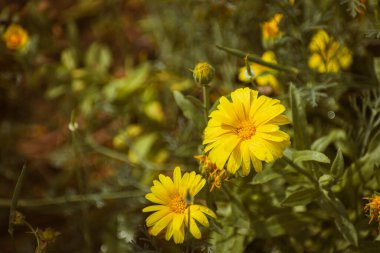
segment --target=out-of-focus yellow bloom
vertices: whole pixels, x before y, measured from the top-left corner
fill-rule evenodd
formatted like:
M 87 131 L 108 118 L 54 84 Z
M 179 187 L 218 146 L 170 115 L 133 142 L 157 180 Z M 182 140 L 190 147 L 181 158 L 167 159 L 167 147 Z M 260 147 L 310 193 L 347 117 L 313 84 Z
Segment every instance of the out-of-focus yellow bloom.
M 273 99 L 263 95 L 259 97 L 257 91 L 246 88 L 240 88 L 231 93 L 231 101 L 222 95 L 218 107 L 209 115 L 210 119 L 204 133 L 204 139 L 205 151 L 212 163 L 215 163 L 218 168 L 226 168 L 229 173 L 235 174 L 241 166 L 243 175 L 248 175 L 252 166 L 259 173 L 262 169 L 262 161 L 271 162 L 282 156 L 284 149 L 290 145 L 290 138 L 288 134 L 280 130 L 280 125 L 291 123 L 284 114 L 285 108 L 278 99 Z
M 370 224 L 374 218 L 377 217 L 377 220 L 379 224 L 378 228 L 380 229 L 380 195 L 376 194 L 375 193 L 372 197 L 364 198 L 367 199 L 369 202 L 365 205 L 364 209 L 366 213 L 369 212 L 370 219 L 369 222 Z
M 193 157 L 197 159 L 198 159 L 200 163 L 201 169 L 202 174 L 206 175 L 207 179 L 213 182 L 210 192 L 216 187 L 219 188 L 221 187 L 223 181 L 227 181 L 229 178 L 229 173 L 224 169 L 218 168 L 215 163 L 214 163 L 209 159 L 207 155 L 197 155 Z
M 13 24 L 8 27 L 3 35 L 3 40 L 4 40 L 7 47 L 8 48 L 14 50 L 19 50 L 23 48 L 25 48 L 24 47 L 28 41 L 28 35 L 27 31 L 20 26 L 16 24 Z
M 281 37 L 283 33 L 280 31 L 279 24 L 283 16 L 284 15 L 280 13 L 276 13 L 273 18 L 268 21 L 264 22 L 261 24 L 262 34 L 262 40 L 263 46 L 267 48 L 271 46 L 275 41 Z
M 159 180 L 154 180 L 151 188 L 151 192 L 144 197 L 155 204 L 144 208 L 142 212 L 155 212 L 146 218 L 146 224 L 151 234 L 156 236 L 162 231 L 164 231 L 165 239 L 169 240 L 173 237 L 175 243 L 183 243 L 185 236 L 185 228 L 188 228 L 190 232 L 195 238 L 200 239 L 201 235 L 198 225 L 195 221 L 206 227 L 210 226 L 206 215 L 216 218 L 215 212 L 203 205 L 198 205 L 193 203 L 194 196 L 202 189 L 207 181 L 195 172 L 185 173 L 182 177 L 180 168 L 176 167 L 173 174 L 173 179 L 162 174 L 159 175 Z
M 277 71 L 262 65 L 255 63 L 250 64 L 252 76 L 250 76 L 248 72 L 247 67 L 240 68 L 239 72 L 238 79 L 243 82 L 249 82 L 252 80 L 256 81 L 257 85 L 262 86 L 270 86 L 273 91 L 273 93 L 278 94 L 280 90 L 280 85 L 278 80 L 275 75 L 276 75 Z M 262 59 L 267 62 L 273 63 L 277 63 L 276 57 L 273 51 L 267 51 L 262 55 Z
M 114 136 L 113 141 L 113 146 L 118 149 L 124 149 L 129 145 L 127 145 L 129 140 L 130 141 L 141 134 L 142 130 L 141 126 L 136 124 L 131 124 L 127 126 L 127 128 L 121 131 L 116 135 Z
M 292 7 L 295 3 L 295 0 L 289 0 L 289 3 Z
M 312 38 L 309 45 L 309 49 L 311 53 L 308 63 L 309 67 L 316 70 L 320 73 L 336 73 L 343 69 L 349 68 L 352 63 L 352 53 L 347 47 L 343 46 L 328 35 L 326 31 L 320 29 Z

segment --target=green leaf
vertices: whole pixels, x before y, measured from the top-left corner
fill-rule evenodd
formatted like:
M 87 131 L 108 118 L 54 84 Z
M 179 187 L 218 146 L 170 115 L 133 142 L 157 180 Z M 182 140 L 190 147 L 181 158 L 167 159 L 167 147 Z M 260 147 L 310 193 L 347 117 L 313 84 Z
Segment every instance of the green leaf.
M 274 169 L 271 168 L 267 168 L 261 172 L 256 174 L 253 178 L 251 184 L 255 185 L 260 184 L 262 184 L 278 178 L 282 177 L 282 175 L 272 170 Z
M 332 175 L 336 178 L 340 178 L 343 174 L 344 170 L 344 161 L 342 153 L 340 149 L 338 149 L 337 154 L 332 164 L 330 171 Z
M 203 122 L 202 118 L 201 111 L 197 109 L 195 105 L 188 99 L 184 97 L 182 93 L 178 91 L 174 91 L 173 93 L 176 103 L 182 111 L 185 117 L 189 120 L 196 126 L 200 128 L 204 127 L 203 126 Z
M 270 217 L 265 221 L 265 225 L 257 229 L 258 237 L 269 237 L 267 236 L 274 237 L 284 235 L 289 235 L 299 233 L 300 228 L 311 222 L 313 218 L 309 217 L 291 213 L 282 213 L 280 214 L 276 214 Z M 265 231 L 259 231 L 263 229 Z
M 75 69 L 77 65 L 77 60 L 75 52 L 73 49 L 65 49 L 61 54 L 61 61 L 62 65 L 66 67 L 66 69 L 71 70 Z
M 330 159 L 325 155 L 322 153 L 316 151 L 308 150 L 301 150 L 299 151 L 294 151 L 293 154 L 293 160 L 296 164 L 297 163 L 305 161 L 314 161 L 322 163 L 330 163 Z
M 95 73 L 103 73 L 107 71 L 110 66 L 112 62 L 112 56 L 110 51 L 107 47 L 95 42 L 96 43 L 92 43 L 86 53 L 85 58 L 86 67 L 90 69 Z
M 224 51 L 230 54 L 234 55 L 238 57 L 243 58 L 247 57 L 248 60 L 267 67 L 281 71 L 292 72 L 290 73 L 296 74 L 300 71 L 297 69 L 298 68 L 281 65 L 274 63 L 265 61 L 259 56 L 252 54 L 248 54 L 239 50 L 221 46 L 215 46 L 219 49 Z
M 311 148 L 313 150 L 320 152 L 324 152 L 326 149 L 331 143 L 346 139 L 346 134 L 344 130 L 338 129 L 332 129 L 329 134 L 325 136 L 319 138 L 312 143 Z
M 127 76 L 122 78 L 116 79 L 112 81 L 107 85 L 103 88 L 103 93 L 108 101 L 121 100 L 125 99 L 126 97 L 142 87 L 146 80 L 148 76 L 150 68 L 150 64 L 143 64 L 134 69 L 130 70 Z
M 290 98 L 290 102 L 292 110 L 292 119 L 294 131 L 294 145 L 295 149 L 301 150 L 306 149 L 309 147 L 309 138 L 308 134 L 306 130 L 307 128 L 307 124 L 306 117 L 304 109 L 304 105 L 301 98 L 300 94 L 296 87 L 292 84 L 291 83 L 289 90 Z
M 320 203 L 321 207 L 331 215 L 334 219 L 335 224 L 337 228 L 342 235 L 351 245 L 358 246 L 358 235 L 356 230 L 354 226 L 348 218 L 347 212 L 340 200 L 334 196 L 332 192 L 321 188 L 321 199 Z
M 282 201 L 281 205 L 290 207 L 295 206 L 306 205 L 313 201 L 316 197 L 318 195 L 318 191 L 316 189 L 312 188 L 303 188 L 305 187 L 299 188 L 299 186 L 297 190 L 291 190 L 286 192 L 286 196 L 284 200 Z

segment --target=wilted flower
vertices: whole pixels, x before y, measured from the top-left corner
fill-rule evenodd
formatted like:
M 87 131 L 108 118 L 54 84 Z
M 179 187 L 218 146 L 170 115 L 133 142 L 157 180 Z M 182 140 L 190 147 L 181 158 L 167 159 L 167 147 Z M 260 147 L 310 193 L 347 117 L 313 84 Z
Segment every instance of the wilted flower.
M 180 168 L 176 167 L 173 174 L 173 180 L 169 177 L 162 174 L 159 175 L 159 180 L 154 180 L 151 188 L 151 192 L 144 197 L 155 204 L 144 208 L 142 212 L 155 212 L 146 219 L 146 224 L 151 234 L 156 236 L 165 229 L 165 239 L 169 240 L 173 237 L 175 243 L 183 243 L 185 236 L 185 227 L 188 227 L 190 232 L 195 238 L 200 239 L 201 233 L 195 220 L 207 228 L 209 224 L 206 214 L 216 219 L 215 213 L 208 208 L 202 205 L 193 204 L 193 197 L 202 189 L 207 181 L 195 172 L 185 173 L 182 178 Z
M 7 47 L 8 48 L 14 50 L 19 50 L 23 48 L 25 48 L 24 47 L 28 41 L 28 34 L 26 30 L 22 27 L 16 24 L 13 24 L 8 27 L 3 35 L 3 40 L 4 40 Z
M 282 156 L 284 149 L 291 144 L 289 135 L 279 129 L 279 125 L 290 123 L 288 118 L 281 114 L 285 111 L 285 107 L 281 104 L 279 100 L 270 98 L 263 95 L 259 97 L 257 91 L 246 88 L 240 88 L 231 93 L 231 102 L 224 96 L 219 99 L 220 103 L 215 111 L 210 114 L 208 124 L 205 130 L 204 139 L 203 143 L 205 147 L 204 151 L 208 154 L 209 159 L 219 168 L 223 168 L 226 165 L 228 173 L 235 174 L 242 164 L 243 175 L 248 175 L 250 171 L 252 163 L 255 170 L 259 173 L 262 169 L 262 161 L 271 162 Z
M 279 27 L 280 22 L 283 16 L 284 15 L 280 13 L 276 13 L 273 18 L 268 21 L 264 22 L 261 24 L 262 36 L 262 41 L 263 45 L 267 48 L 271 46 L 277 39 L 281 38 L 282 34 Z
M 258 86 L 268 86 L 272 89 L 273 93 L 278 94 L 280 90 L 280 85 L 278 80 L 276 77 L 277 71 L 265 66 L 253 62 L 250 66 L 252 77 L 249 73 L 246 66 L 240 68 L 239 72 L 238 79 L 243 82 L 249 82 L 254 79 Z M 261 57 L 264 61 L 272 63 L 277 63 L 276 57 L 273 51 L 265 51 Z
M 223 181 L 227 181 L 229 178 L 229 173 L 223 168 L 218 168 L 215 163 L 214 163 L 209 159 L 207 155 L 198 155 L 193 157 L 199 160 L 201 168 L 201 172 L 205 175 L 206 175 L 207 179 L 213 182 L 213 183 L 210 190 L 211 192 L 215 187 L 220 188 Z
M 213 67 L 209 64 L 207 62 L 204 62 L 197 64 L 193 71 L 193 77 L 195 82 L 202 85 L 206 85 L 210 83 L 214 77 L 215 73 L 215 71 Z
M 380 195 L 376 194 L 375 193 L 372 197 L 364 198 L 367 199 L 369 202 L 365 205 L 364 209 L 367 214 L 369 212 L 370 219 L 369 222 L 370 224 L 374 218 L 377 217 L 377 220 L 379 224 L 379 230 L 380 228 Z
M 327 34 L 327 32 L 323 30 L 319 30 L 312 38 L 309 45 L 309 49 L 311 53 L 308 64 L 310 68 L 314 69 L 320 73 L 334 73 L 338 72 L 342 69 L 346 69 L 349 68 L 352 62 L 352 54 L 350 50 L 346 47 L 341 45 Z

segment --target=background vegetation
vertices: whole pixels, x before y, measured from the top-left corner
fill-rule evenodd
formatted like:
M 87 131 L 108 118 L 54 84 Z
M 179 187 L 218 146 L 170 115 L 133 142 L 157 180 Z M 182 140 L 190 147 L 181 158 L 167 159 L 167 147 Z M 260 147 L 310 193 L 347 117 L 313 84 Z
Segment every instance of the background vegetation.
M 52 242 L 47 245 L 47 252 L 293 252 L 379 252 L 377 216 L 371 224 L 363 209 L 368 200 L 379 189 L 380 177 L 380 82 L 379 6 L 377 0 L 295 0 L 294 5 L 285 0 L 253 1 L 201 0 L 187 1 L 165 0 L 89 0 L 71 1 L 29 0 L 0 2 L 0 33 L 4 34 L 10 24 L 19 24 L 28 32 L 28 41 L 21 50 L 7 48 L 4 38 L 0 45 L 0 158 L 0 252 L 40 252 L 29 227 L 9 224 L 14 231 L 11 237 L 7 231 L 12 200 L 18 200 L 17 207 L 31 227 L 40 231 L 50 228 L 54 229 Z M 202 231 L 202 240 L 189 239 L 183 246 L 150 236 L 145 227 L 146 214 L 141 211 L 148 203 L 144 196 L 159 173 L 171 173 L 177 164 L 185 171 L 199 171 L 199 165 L 194 156 L 202 153 L 202 132 L 205 126 L 202 107 L 202 87 L 193 83 L 191 71 L 198 62 L 208 61 L 217 71 L 210 90 L 211 104 L 238 87 L 253 86 L 238 79 L 239 69 L 245 66 L 245 59 L 218 49 L 217 44 L 260 56 L 269 48 L 275 53 L 279 64 L 297 69 L 297 73 L 282 71 L 275 72 L 281 86 L 274 96 L 283 102 L 293 123 L 284 130 L 291 135 L 292 146 L 284 152 L 286 158 L 266 165 L 262 173 L 233 178 L 211 193 L 206 189 L 201 194 L 218 216 L 209 229 Z M 322 28 L 333 38 L 352 52 L 353 62 L 348 69 L 332 73 L 320 73 L 309 67 L 309 44 L 314 34 Z M 277 13 L 283 14 L 279 27 L 283 35 L 270 45 L 263 43 L 261 25 Z M 24 167 L 22 184 L 15 186 Z M 298 169 L 306 171 L 310 178 L 300 173 Z

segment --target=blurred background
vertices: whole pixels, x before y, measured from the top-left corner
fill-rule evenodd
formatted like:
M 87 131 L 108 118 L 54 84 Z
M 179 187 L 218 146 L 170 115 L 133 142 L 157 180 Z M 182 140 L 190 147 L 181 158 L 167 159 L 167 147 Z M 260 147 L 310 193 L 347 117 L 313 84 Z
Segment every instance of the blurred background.
M 291 82 L 297 87 L 306 111 L 308 145 L 333 159 L 338 149 L 342 150 L 347 170 L 343 183 L 334 190 L 346 209 L 347 216 L 353 223 L 360 243 L 355 246 L 349 232 L 342 232 L 334 224 L 334 219 L 313 203 L 297 207 L 281 207 L 279 203 L 290 185 L 301 184 L 297 175 L 283 175 L 268 184 L 250 184 L 254 174 L 238 183 L 238 197 L 248 211 L 249 216 L 225 194 L 217 193 L 219 221 L 212 225 L 201 242 L 192 242 L 192 252 L 378 252 L 378 245 L 372 244 L 377 235 L 376 221 L 368 225 L 368 219 L 363 213 L 364 198 L 378 189 L 379 175 L 377 153 L 379 94 L 380 56 L 378 2 L 361 0 L 294 0 L 245 1 L 233 0 L 157 0 L 55 0 L 5 1 L 0 2 L 0 106 L 0 252 L 45 252 L 36 250 L 36 240 L 26 226 L 14 226 L 13 238 L 7 232 L 12 196 L 22 168 L 26 167 L 17 209 L 31 226 L 39 231 L 54 230 L 46 252 L 185 252 L 183 246 L 150 237 L 145 227 L 146 215 L 140 211 L 148 204 L 144 197 L 159 172 L 171 175 L 173 167 L 180 165 L 183 171 L 198 170 L 199 165 L 194 156 L 202 153 L 202 133 L 204 126 L 202 110 L 189 110 L 185 103 L 193 102 L 191 108 L 199 108 L 196 101 L 202 101 L 202 87 L 193 83 L 191 70 L 199 62 L 208 62 L 216 69 L 216 75 L 211 85 L 211 103 L 238 87 L 253 87 L 239 76 L 246 61 L 216 48 L 217 44 L 260 56 L 269 50 L 274 51 L 277 63 L 298 69 L 298 74 L 275 71 L 276 83 L 259 84 L 261 93 L 283 100 L 286 107 L 290 106 L 288 90 Z M 340 45 L 349 48 L 350 62 L 331 72 L 316 70 L 310 62 L 310 40 L 322 28 Z M 263 25 L 278 13 L 283 14 L 278 26 L 280 36 L 270 40 L 264 38 Z M 14 41 L 6 33 L 11 25 L 18 25 L 18 39 Z M 269 166 L 273 171 L 287 166 L 280 162 Z M 364 175 L 355 173 L 365 166 Z M 292 128 L 288 127 L 287 131 L 293 135 Z

